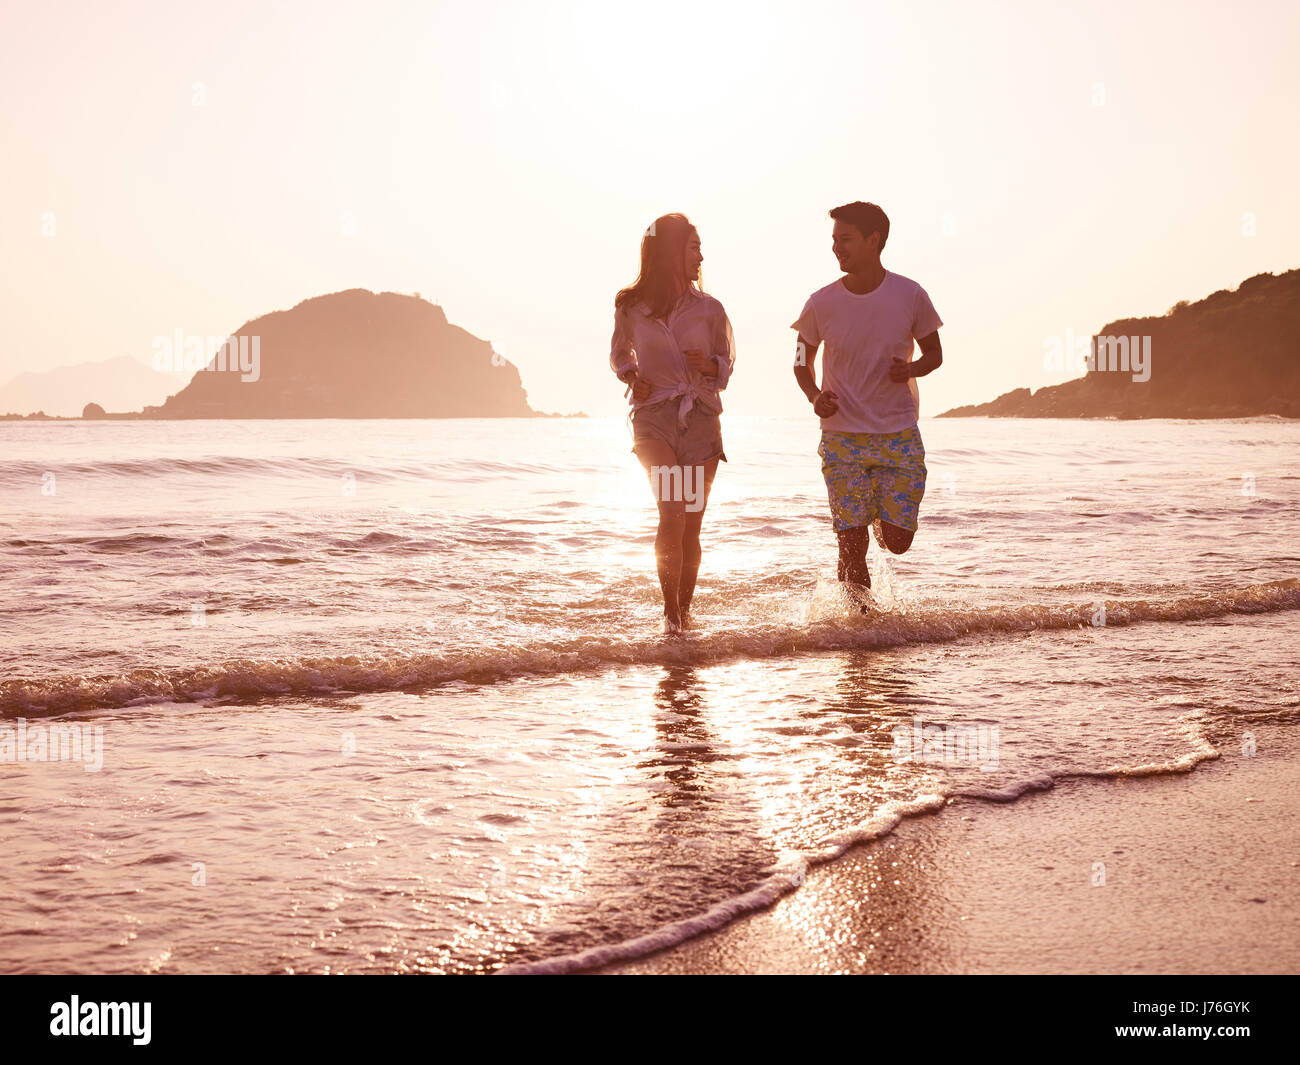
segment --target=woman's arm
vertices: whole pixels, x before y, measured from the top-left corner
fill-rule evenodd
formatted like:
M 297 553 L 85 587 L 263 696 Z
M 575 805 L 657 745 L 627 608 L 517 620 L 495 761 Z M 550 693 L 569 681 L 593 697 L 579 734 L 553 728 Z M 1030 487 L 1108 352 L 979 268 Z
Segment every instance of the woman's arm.
M 637 368 L 637 362 L 633 345 L 633 331 L 626 307 L 616 306 L 609 364 L 618 378 L 627 382 L 625 377 L 629 372 L 634 376 Z
M 718 319 L 715 323 L 712 357 L 716 366 L 716 386 L 719 391 L 726 388 L 732 373 L 735 361 L 735 349 L 734 336 L 731 325 L 725 311 L 719 302 L 717 306 Z
M 633 331 L 630 318 L 625 307 L 616 307 L 614 331 L 611 342 L 610 365 L 621 382 L 628 386 L 625 396 L 630 393 L 634 401 L 640 402 L 648 398 L 653 388 L 653 383 L 639 375 L 638 362 L 633 344 Z
M 725 388 L 730 378 L 734 362 L 734 339 L 729 321 L 720 304 L 715 301 L 716 314 L 710 327 L 710 349 L 706 351 L 698 348 L 684 349 L 683 353 L 691 369 L 712 380 L 717 391 Z

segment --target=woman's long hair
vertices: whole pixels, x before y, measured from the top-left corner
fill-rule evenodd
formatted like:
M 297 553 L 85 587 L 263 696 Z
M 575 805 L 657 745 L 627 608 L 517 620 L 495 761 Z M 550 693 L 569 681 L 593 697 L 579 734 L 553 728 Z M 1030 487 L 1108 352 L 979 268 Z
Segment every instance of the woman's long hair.
M 669 213 L 655 220 L 643 236 L 640 253 L 640 272 L 634 283 L 618 292 L 615 302 L 617 309 L 637 299 L 644 301 L 653 317 L 666 318 L 684 291 L 692 283 L 686 280 L 684 262 L 686 246 L 697 230 L 682 213 Z

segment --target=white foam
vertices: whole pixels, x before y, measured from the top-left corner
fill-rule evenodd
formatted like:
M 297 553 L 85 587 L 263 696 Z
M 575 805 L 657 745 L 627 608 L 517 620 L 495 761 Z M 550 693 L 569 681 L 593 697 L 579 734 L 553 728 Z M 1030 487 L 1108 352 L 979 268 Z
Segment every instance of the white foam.
M 644 956 L 673 946 L 704 933 L 718 929 L 740 916 L 771 905 L 803 884 L 809 868 L 833 860 L 854 845 L 871 841 L 892 832 L 904 817 L 939 809 L 948 801 L 943 795 L 923 795 L 909 802 L 896 801 L 886 804 L 877 815 L 860 827 L 833 837 L 817 850 L 805 853 L 788 851 L 777 860 L 766 879 L 749 891 L 716 904 L 703 914 L 677 921 L 633 939 L 592 948 L 581 952 L 508 967 L 499 970 L 500 975 L 534 975 L 559 974 L 588 970 Z
M 1196 749 L 1170 761 L 1092 771 L 1045 772 L 1006 785 L 1001 789 L 963 788 L 920 795 L 915 800 L 889 802 L 865 824 L 828 838 L 820 848 L 806 852 L 788 851 L 779 858 L 764 881 L 744 894 L 724 900 L 697 916 L 683 919 L 628 940 L 592 948 L 576 953 L 503 967 L 498 975 L 544 975 L 586 971 L 621 962 L 633 960 L 677 945 L 702 934 L 719 929 L 739 917 L 771 905 L 802 885 L 810 868 L 833 861 L 854 846 L 871 842 L 892 833 L 906 817 L 940 810 L 957 797 L 1002 804 L 1013 802 L 1028 793 L 1051 790 L 1060 781 L 1070 779 L 1137 777 L 1191 772 L 1201 762 L 1218 758 L 1220 753 L 1198 732 L 1192 738 Z
M 743 658 L 765 658 L 812 652 L 871 649 L 951 641 L 977 635 L 994 635 L 1036 630 L 1090 629 L 1096 603 L 974 608 L 922 603 L 910 605 L 907 612 L 815 618 L 804 624 L 786 622 L 700 634 L 698 639 L 650 637 L 611 639 L 605 634 L 576 637 L 553 645 L 474 649 L 422 654 L 352 655 L 274 660 L 237 660 L 170 670 L 143 669 L 115 675 L 76 675 L 0 682 L 0 716 L 38 716 L 161 702 L 193 702 L 216 697 L 254 698 L 325 693 L 423 690 L 453 682 L 491 683 L 524 675 L 552 675 L 624 665 L 711 665 Z M 1115 627 L 1147 621 L 1173 622 L 1245 613 L 1300 609 L 1300 580 L 1293 578 L 1219 593 L 1166 599 L 1107 600 L 1106 626 Z

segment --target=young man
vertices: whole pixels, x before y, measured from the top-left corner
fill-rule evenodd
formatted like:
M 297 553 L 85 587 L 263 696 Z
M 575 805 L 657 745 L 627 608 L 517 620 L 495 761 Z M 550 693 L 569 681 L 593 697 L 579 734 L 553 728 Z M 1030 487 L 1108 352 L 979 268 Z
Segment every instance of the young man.
M 829 211 L 833 224 L 832 250 L 845 276 L 811 294 L 793 327 L 799 336 L 794 369 L 795 378 L 821 420 L 822 434 L 819 449 L 839 551 L 838 576 L 857 603 L 868 609 L 857 589 L 871 587 L 866 560 L 870 530 L 874 525 L 878 544 L 899 555 L 909 548 L 915 533 L 926 479 L 923 444 L 917 426 L 919 396 L 914 378 L 930 373 L 943 363 L 938 330 L 942 323 L 925 291 L 916 282 L 884 269 L 879 258 L 889 234 L 889 219 L 878 205 L 856 201 Z M 817 350 L 827 346 L 820 390 L 813 373 Z M 914 340 L 920 345 L 921 357 L 911 362 Z

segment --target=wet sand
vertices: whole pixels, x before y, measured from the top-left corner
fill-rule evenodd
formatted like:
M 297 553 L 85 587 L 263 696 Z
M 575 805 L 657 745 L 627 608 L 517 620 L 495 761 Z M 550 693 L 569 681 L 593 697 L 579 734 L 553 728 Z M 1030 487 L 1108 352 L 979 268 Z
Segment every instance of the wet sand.
M 630 974 L 917 973 L 1294 973 L 1300 970 L 1300 758 L 1284 728 L 1256 728 L 1257 755 L 1250 757 L 1224 743 L 1221 757 L 1181 775 L 1122 779 L 1069 780 L 1006 805 L 956 799 L 941 812 L 906 821 L 890 836 L 810 872 L 803 886 L 770 908 L 665 952 L 599 971 Z

